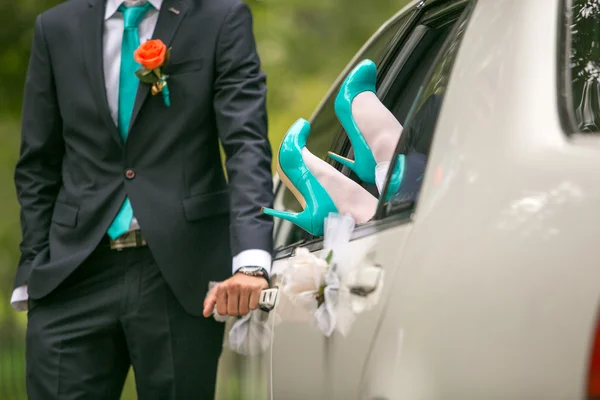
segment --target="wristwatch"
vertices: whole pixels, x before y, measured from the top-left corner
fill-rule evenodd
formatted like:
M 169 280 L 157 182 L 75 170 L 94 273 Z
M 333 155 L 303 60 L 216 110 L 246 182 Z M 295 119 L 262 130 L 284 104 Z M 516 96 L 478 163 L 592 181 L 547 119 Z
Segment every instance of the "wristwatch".
M 266 279 L 268 283 L 269 281 L 269 277 L 267 272 L 264 268 L 260 267 L 253 267 L 247 266 L 249 267 L 242 267 L 237 270 L 236 273 L 241 273 L 245 275 L 258 277 L 262 277 Z

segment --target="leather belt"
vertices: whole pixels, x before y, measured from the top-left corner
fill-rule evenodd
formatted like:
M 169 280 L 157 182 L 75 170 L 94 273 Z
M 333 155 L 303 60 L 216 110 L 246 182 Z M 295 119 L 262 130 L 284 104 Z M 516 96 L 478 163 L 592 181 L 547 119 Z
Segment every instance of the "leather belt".
M 110 249 L 118 251 L 129 248 L 143 247 L 148 245 L 141 231 L 137 230 L 135 231 L 128 232 L 115 239 L 109 239 Z

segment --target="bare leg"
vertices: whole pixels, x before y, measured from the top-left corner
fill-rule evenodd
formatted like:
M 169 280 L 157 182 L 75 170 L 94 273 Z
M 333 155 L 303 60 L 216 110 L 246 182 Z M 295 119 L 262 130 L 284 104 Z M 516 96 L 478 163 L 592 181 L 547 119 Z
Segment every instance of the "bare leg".
M 352 103 L 352 114 L 360 131 L 370 147 L 377 164 L 391 161 L 395 150 L 403 130 L 402 126 L 395 117 L 381 102 L 373 92 L 363 92 L 356 96 Z
M 358 184 L 341 173 L 329 164 L 314 155 L 305 147 L 302 150 L 302 157 L 308 168 L 327 192 L 341 214 L 349 214 L 353 217 L 357 224 L 362 224 L 368 222 L 374 215 L 376 211 L 378 200 Z
M 375 173 L 376 179 L 376 184 L 380 193 L 383 189 L 388 170 L 397 145 L 403 130 L 402 126 L 391 112 L 385 107 L 374 93 L 370 92 L 365 92 L 356 96 L 352 103 L 352 114 L 360 130 L 372 151 L 377 165 Z

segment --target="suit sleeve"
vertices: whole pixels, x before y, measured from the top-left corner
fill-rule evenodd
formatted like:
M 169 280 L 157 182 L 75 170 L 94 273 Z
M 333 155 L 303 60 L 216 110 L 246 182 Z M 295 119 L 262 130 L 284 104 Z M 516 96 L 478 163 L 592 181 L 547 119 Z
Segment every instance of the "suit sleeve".
M 15 182 L 18 200 L 21 207 L 20 215 L 22 232 L 21 255 L 14 287 L 26 285 L 32 262 L 38 253 L 48 248 L 48 239 L 53 208 L 61 185 L 61 167 L 64 150 L 62 134 L 62 121 L 60 115 L 50 57 L 43 29 L 42 16 L 38 16 L 35 24 L 34 37 L 26 79 L 23 104 L 20 155 L 15 171 Z
M 272 153 L 267 133 L 266 90 L 266 76 L 262 71 L 254 40 L 252 17 L 250 10 L 246 4 L 239 2 L 230 9 L 220 30 L 216 51 L 216 69 L 214 105 L 219 136 L 226 155 L 226 167 L 229 180 L 232 251 L 234 255 L 250 250 L 272 253 L 272 238 L 273 220 L 262 213 L 261 207 L 273 207 L 273 183 L 271 169 Z

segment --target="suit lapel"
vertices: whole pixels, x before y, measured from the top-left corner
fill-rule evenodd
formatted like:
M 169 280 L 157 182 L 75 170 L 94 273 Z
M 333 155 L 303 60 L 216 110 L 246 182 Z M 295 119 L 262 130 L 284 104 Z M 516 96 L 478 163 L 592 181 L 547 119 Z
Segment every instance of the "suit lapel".
M 111 134 L 120 146 L 122 144 L 118 130 L 111 116 L 106 92 L 103 62 L 103 49 L 104 13 L 103 0 L 89 0 L 89 7 L 80 20 L 80 25 L 85 62 L 88 73 L 93 95 L 95 98 L 101 116 Z
M 184 17 L 187 10 L 187 5 L 185 0 L 164 0 L 161 6 L 158 21 L 152 39 L 159 39 L 163 41 L 167 47 L 170 47 L 172 41 L 180 24 Z M 135 101 L 132 115 L 130 129 L 133 125 L 145 101 L 151 90 L 151 85 L 146 83 L 140 82 Z

